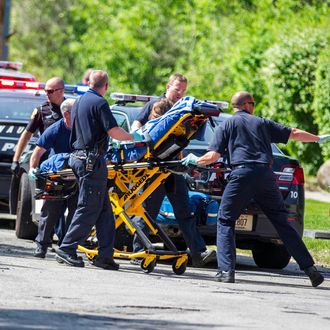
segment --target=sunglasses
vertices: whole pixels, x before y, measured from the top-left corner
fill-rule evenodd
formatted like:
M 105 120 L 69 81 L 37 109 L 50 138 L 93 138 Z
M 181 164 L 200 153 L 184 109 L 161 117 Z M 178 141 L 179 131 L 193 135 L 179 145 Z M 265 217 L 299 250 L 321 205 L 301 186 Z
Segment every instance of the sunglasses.
M 50 95 L 59 90 L 62 90 L 64 88 L 58 88 L 56 89 L 46 89 L 45 90 L 44 89 L 45 93 Z
M 251 102 L 245 102 L 240 105 L 248 104 L 252 104 L 254 107 L 255 103 L 256 102 L 249 101 Z

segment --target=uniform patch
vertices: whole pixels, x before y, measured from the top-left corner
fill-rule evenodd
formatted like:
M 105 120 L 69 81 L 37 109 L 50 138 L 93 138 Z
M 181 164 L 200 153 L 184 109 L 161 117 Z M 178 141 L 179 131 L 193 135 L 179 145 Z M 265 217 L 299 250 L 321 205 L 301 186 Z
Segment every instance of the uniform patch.
M 35 108 L 32 113 L 31 115 L 31 119 L 35 119 L 34 118 L 37 114 L 38 113 L 38 109 L 36 108 Z

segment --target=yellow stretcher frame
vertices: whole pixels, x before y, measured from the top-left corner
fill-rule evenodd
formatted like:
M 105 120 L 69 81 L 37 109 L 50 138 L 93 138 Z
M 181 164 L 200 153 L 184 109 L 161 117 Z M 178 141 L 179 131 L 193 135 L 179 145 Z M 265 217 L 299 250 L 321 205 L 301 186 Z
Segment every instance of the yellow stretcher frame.
M 173 259 L 172 269 L 176 274 L 180 275 L 185 272 L 188 260 L 188 256 L 186 251 L 178 251 L 169 237 L 155 221 L 151 218 L 142 205 L 143 203 L 173 171 L 177 172 L 177 168 L 181 165 L 180 161 L 159 161 L 152 156 L 149 146 L 142 162 L 132 163 L 107 164 L 108 179 L 114 181 L 114 185 L 119 191 L 109 191 L 109 197 L 112 207 L 115 219 L 115 225 L 116 229 L 124 223 L 127 229 L 132 235 L 136 233 L 144 244 L 146 249 L 141 252 L 131 252 L 114 250 L 114 258 L 133 259 L 137 258 L 142 259 L 141 268 L 147 273 L 152 272 L 158 260 L 166 260 Z M 205 122 L 207 118 L 205 115 L 196 113 L 186 113 L 176 122 L 175 126 L 171 129 L 152 147 L 155 151 L 170 135 L 183 136 L 189 140 Z M 152 244 L 149 239 L 139 227 L 135 225 L 131 218 L 139 215 L 145 222 L 152 234 L 158 235 L 169 250 L 157 250 Z M 92 249 L 79 245 L 78 250 L 84 253 L 88 259 L 93 260 L 98 254 L 97 248 Z M 68 169 L 49 175 L 50 180 L 55 181 L 59 177 L 72 177 L 73 171 Z M 122 159 L 124 159 L 123 150 L 121 150 Z M 189 125 L 183 124 L 189 120 Z M 149 184 L 151 178 L 154 180 Z

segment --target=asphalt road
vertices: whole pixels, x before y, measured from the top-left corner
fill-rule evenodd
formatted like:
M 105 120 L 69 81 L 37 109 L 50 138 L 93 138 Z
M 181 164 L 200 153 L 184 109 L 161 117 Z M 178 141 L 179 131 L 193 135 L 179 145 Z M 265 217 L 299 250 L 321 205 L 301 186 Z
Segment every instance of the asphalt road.
M 119 260 L 121 267 L 120 271 L 114 272 L 95 268 L 87 263 L 86 268 L 75 268 L 58 264 L 54 258 L 54 253 L 50 252 L 45 260 L 33 258 L 34 242 L 16 239 L 13 229 L 1 228 L 0 236 L 0 329 L 170 329 L 174 330 L 207 329 L 330 329 L 330 269 L 320 267 L 327 280 L 318 288 L 312 288 L 309 281 L 293 261 L 284 271 L 257 269 L 251 258 L 242 256 L 238 257 L 237 274 L 237 283 L 233 284 L 218 283 L 213 280 L 215 265 L 205 269 L 188 268 L 182 276 L 174 275 L 170 264 L 158 264 L 152 273 L 146 274 L 137 266 L 132 265 L 124 260 Z

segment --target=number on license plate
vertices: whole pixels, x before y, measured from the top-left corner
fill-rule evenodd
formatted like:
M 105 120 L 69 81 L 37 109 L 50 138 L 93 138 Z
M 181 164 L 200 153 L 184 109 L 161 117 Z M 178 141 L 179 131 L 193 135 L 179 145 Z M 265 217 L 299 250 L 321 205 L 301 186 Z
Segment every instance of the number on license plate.
M 252 231 L 253 223 L 253 215 L 243 214 L 242 213 L 236 222 L 235 227 L 236 230 L 241 231 Z

